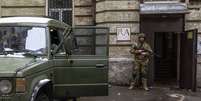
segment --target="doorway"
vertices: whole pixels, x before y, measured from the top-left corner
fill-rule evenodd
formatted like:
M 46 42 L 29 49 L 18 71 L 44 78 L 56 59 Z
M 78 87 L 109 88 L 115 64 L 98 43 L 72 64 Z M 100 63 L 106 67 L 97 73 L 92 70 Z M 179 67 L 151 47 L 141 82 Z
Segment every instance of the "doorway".
M 177 82 L 177 63 L 178 63 L 177 60 L 178 52 L 177 54 L 178 46 L 178 35 L 176 33 L 172 32 L 157 32 L 155 33 L 154 34 L 154 54 L 155 52 L 154 59 L 154 81 L 158 83 L 161 83 L 170 85 L 174 84 L 174 86 Z
M 163 38 L 166 38 L 166 34 L 170 34 L 169 36 L 173 35 L 171 40 L 175 39 L 173 38 L 178 38 L 179 41 L 179 36 L 176 37 L 174 33 L 180 33 L 184 32 L 184 28 L 185 22 L 184 24 L 185 19 L 183 14 L 154 14 L 156 15 L 149 14 L 151 15 L 146 14 L 142 14 L 141 16 L 140 14 L 140 32 L 145 33 L 146 35 L 146 40 L 151 46 L 153 50 L 158 52 L 163 51 L 156 48 L 158 48 L 156 44 L 155 46 L 155 43 L 159 43 L 158 44 L 161 48 L 165 46 L 167 42 L 164 41 L 162 45 L 162 42 Z M 152 57 L 150 62 L 149 69 L 149 85 L 151 85 L 155 84 L 155 81 L 158 80 L 159 76 L 161 75 L 155 76 L 156 73 L 154 72 L 160 72 L 155 69 L 160 67 L 159 66 L 155 68 L 155 63 L 159 63 L 154 61 L 156 57 L 154 57 L 156 56 Z M 179 75 L 180 70 L 175 71 L 175 70 L 173 71 L 178 73 L 171 73 L 174 74 Z M 160 76 L 167 76 L 164 74 Z M 162 49 L 165 51 L 166 51 L 166 49 Z M 177 42 L 173 42 L 171 43 L 176 43 Z M 175 52 L 176 50 L 172 51 Z M 163 78 L 163 77 L 159 77 L 161 78 Z M 161 47 L 160 45 L 161 43 Z M 175 45 L 177 44 L 173 44 Z M 173 46 L 175 47 L 177 46 Z M 178 65 L 177 67 L 179 67 Z M 176 78 L 178 78 L 177 76 Z M 155 78 L 156 77 L 158 78 Z

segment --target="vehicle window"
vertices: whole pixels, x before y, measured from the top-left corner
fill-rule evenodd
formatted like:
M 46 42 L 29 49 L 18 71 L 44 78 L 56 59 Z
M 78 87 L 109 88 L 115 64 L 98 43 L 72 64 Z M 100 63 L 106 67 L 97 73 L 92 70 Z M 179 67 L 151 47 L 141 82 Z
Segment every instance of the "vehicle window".
M 60 29 L 51 28 L 50 31 L 50 36 L 51 40 L 50 38 L 51 42 L 51 50 L 53 50 L 58 47 L 62 39 L 62 35 L 64 30 Z M 61 49 L 58 50 L 60 51 L 56 54 L 63 54 L 64 53 L 64 49 L 62 45 Z
M 47 53 L 46 40 L 46 32 L 45 28 L 41 27 L 0 27 L 0 52 L 1 54 L 6 53 L 18 53 L 27 52 L 37 54 L 45 54 Z
M 81 26 L 83 27 L 74 27 L 73 29 L 73 33 L 76 39 L 77 48 L 75 52 L 73 52 L 73 55 L 108 55 L 108 36 L 109 30 L 107 28 L 95 27 L 87 27 Z

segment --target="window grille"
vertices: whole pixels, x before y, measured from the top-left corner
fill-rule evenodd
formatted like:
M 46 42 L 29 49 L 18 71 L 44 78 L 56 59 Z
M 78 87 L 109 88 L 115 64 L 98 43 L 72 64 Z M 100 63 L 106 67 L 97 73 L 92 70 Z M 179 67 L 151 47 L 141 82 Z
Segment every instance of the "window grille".
M 70 25 L 72 25 L 72 0 L 49 0 L 48 3 L 48 15 L 52 18 L 62 21 Z

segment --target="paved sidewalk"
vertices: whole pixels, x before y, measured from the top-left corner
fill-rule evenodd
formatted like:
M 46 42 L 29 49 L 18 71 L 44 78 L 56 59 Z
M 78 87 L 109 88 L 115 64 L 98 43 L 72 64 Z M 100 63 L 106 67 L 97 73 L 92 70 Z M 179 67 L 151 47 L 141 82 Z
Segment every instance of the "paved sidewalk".
M 130 90 L 126 89 L 129 87 L 112 86 L 109 90 L 109 96 L 101 97 L 88 97 L 80 98 L 79 101 L 201 101 L 201 92 L 199 91 L 195 93 L 195 92 L 188 91 L 179 89 L 175 89 L 166 87 L 152 87 L 150 91 L 148 92 L 141 89 Z

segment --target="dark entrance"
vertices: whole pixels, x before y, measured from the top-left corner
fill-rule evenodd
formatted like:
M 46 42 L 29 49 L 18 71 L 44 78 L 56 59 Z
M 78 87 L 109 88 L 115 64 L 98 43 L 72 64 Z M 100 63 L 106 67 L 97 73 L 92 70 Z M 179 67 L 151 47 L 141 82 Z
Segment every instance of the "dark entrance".
M 140 16 L 140 31 L 146 34 L 147 40 L 148 42 L 151 46 L 153 50 L 159 52 L 159 53 L 163 51 L 158 49 L 163 48 L 161 47 L 167 48 L 164 46 L 168 46 L 166 44 L 167 42 L 163 40 L 164 37 L 165 39 L 168 33 L 171 35 L 170 33 L 180 33 L 184 32 L 184 14 L 153 14 L 155 15 L 149 14 L 144 14 Z M 160 70 L 157 70 L 161 67 L 156 65 L 163 65 L 156 62 L 154 61 L 157 61 L 159 57 L 153 57 L 150 63 L 149 68 L 149 84 L 154 84 L 154 81 L 158 79 L 158 78 L 162 79 L 165 74 L 160 75 L 156 76 L 156 72 L 160 73 Z M 165 51 L 166 51 L 166 49 L 162 49 Z M 171 39 L 172 41 L 175 37 L 172 39 Z M 164 61 L 165 59 L 161 60 Z M 177 73 L 179 72 L 177 71 L 176 71 Z M 173 43 L 175 43 L 174 41 Z M 154 59 L 156 58 L 156 60 Z M 167 69 L 166 67 L 165 69 Z M 172 73 L 171 75 L 173 75 Z M 164 42 L 161 42 L 162 41 Z M 155 44 L 156 43 L 158 44 Z M 155 64 L 156 63 L 158 64 Z M 177 67 L 178 69 L 178 66 Z M 177 77 L 178 79 L 178 76 Z
M 156 33 L 155 34 L 154 47 L 154 51 L 156 55 L 154 57 L 155 71 L 154 69 L 155 74 L 154 77 L 154 81 L 167 84 L 167 82 L 172 83 L 176 83 L 177 79 L 177 45 L 177 34 L 172 32 L 158 32 Z
M 195 90 L 196 86 L 196 37 L 197 39 L 196 34 L 197 34 L 196 30 L 189 31 L 185 32 L 184 29 L 184 14 L 154 14 L 156 15 L 148 14 L 142 14 L 140 18 L 140 31 L 146 34 L 148 43 L 149 43 L 156 54 L 151 60 L 151 62 L 149 66 L 149 84 L 154 84 L 156 80 L 157 81 L 166 81 L 166 84 L 176 84 L 181 87 L 179 88 L 191 89 Z

